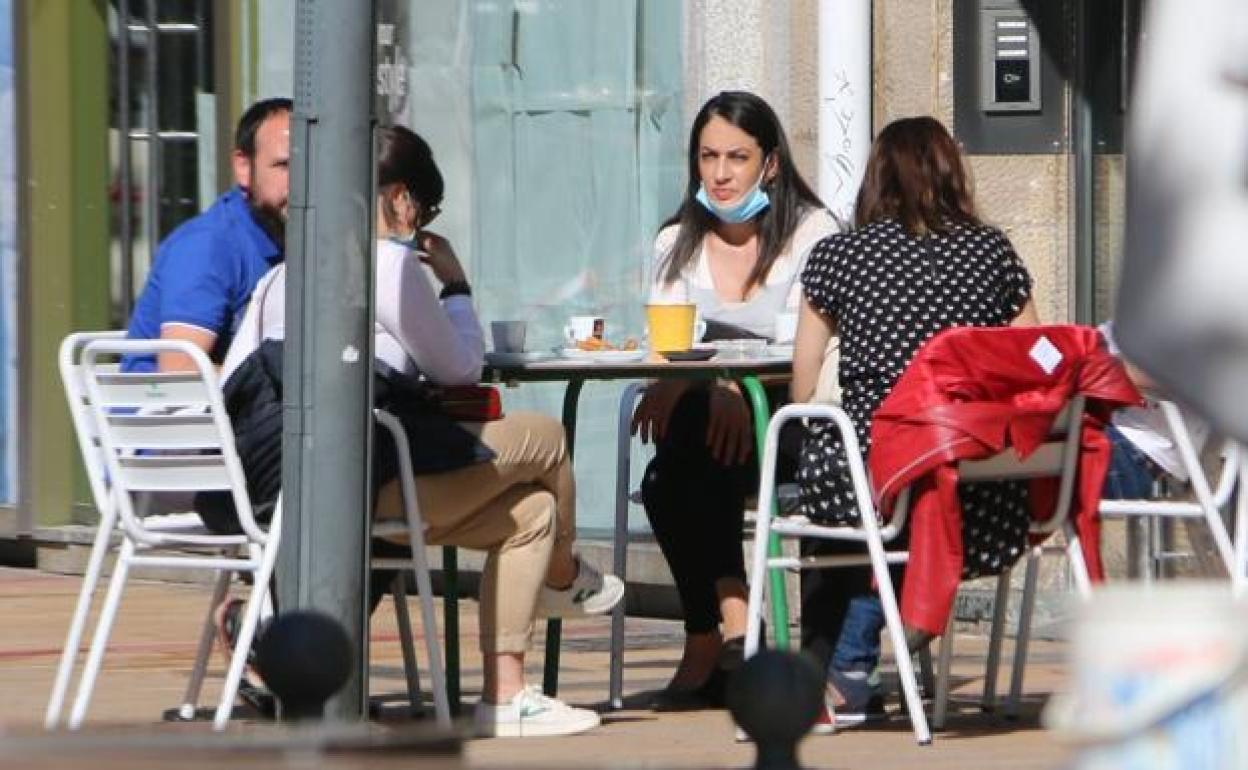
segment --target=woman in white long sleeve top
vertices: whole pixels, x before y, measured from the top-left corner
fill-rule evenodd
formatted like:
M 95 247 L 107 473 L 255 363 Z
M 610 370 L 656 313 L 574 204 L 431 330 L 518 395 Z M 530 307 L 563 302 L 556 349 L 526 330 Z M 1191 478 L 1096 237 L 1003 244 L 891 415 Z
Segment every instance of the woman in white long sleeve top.
M 569 707 L 523 684 L 523 661 L 534 616 L 572 616 L 607 612 L 623 597 L 623 584 L 612 575 L 602 575 L 573 554 L 575 487 L 561 424 L 546 415 L 516 412 L 494 421 L 460 424 L 494 455 L 487 461 L 468 460 L 452 470 L 417 475 L 416 484 L 428 542 L 480 549 L 489 552 L 481 584 L 481 643 L 485 661 L 485 684 L 476 715 L 479 730 L 487 734 L 519 736 L 571 734 L 600 724 L 595 712 Z M 483 335 L 463 269 L 447 239 L 425 229 L 439 211 L 443 184 L 428 145 L 412 131 L 397 125 L 379 131 L 378 168 L 375 357 L 402 375 L 422 377 L 442 387 L 478 383 L 484 357 Z M 222 372 L 225 380 L 264 339 L 283 339 L 285 268 L 279 265 L 258 286 Z M 397 479 L 384 484 L 377 497 L 377 517 L 402 517 Z M 428 435 L 411 435 L 412 442 L 428 452 Z M 430 283 L 425 265 L 442 285 L 439 293 Z

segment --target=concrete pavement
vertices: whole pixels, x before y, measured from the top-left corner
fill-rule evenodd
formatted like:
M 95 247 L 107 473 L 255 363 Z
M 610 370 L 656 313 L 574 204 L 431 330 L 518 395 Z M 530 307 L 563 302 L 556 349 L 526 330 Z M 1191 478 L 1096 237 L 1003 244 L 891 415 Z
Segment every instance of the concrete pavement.
M 162 712 L 180 700 L 209 593 L 205 586 L 134 581 L 128 589 L 88 718 L 85 736 L 65 736 L 30 755 L 13 752 L 22 737 L 39 736 L 47 697 L 80 579 L 29 570 L 0 568 L 0 604 L 5 610 L 0 633 L 0 767 L 81 767 L 86 756 L 94 768 L 166 766 L 175 759 L 179 767 L 220 767 L 222 757 L 207 750 L 166 751 L 134 748 L 113 742 L 75 753 L 72 745 L 125 730 L 139 743 L 182 735 L 190 745 L 209 732 L 208 723 L 174 724 L 160 722 Z M 476 768 L 515 767 L 749 767 L 753 746 L 735 743 L 727 713 L 656 714 L 644 708 L 648 693 L 664 685 L 679 656 L 680 625 L 669 621 L 629 619 L 625 676 L 626 710 L 604 713 L 604 726 L 590 734 L 566 738 L 468 741 L 459 760 L 441 757 L 418 764 L 408 752 L 327 754 L 279 752 L 284 766 L 317 767 L 464 766 Z M 807 738 L 801 748 L 801 760 L 811 768 L 926 768 L 1050 768 L 1062 765 L 1066 750 L 1038 725 L 1038 712 L 1047 694 L 1064 686 L 1063 644 L 1037 641 L 1028 667 L 1023 718 L 1015 722 L 981 712 L 975 699 L 982 684 L 984 640 L 966 636 L 955 647 L 954 699 L 948 728 L 928 747 L 917 747 L 895 696 L 889 699 L 890 719 L 881 725 L 842 731 L 835 736 Z M 560 696 L 569 702 L 605 709 L 607 674 L 607 621 L 599 618 L 566 623 Z M 402 666 L 393 612 L 383 603 L 372 628 L 370 683 L 386 705 L 403 691 Z M 476 651 L 476 604 L 465 600 L 461 614 L 465 696 L 470 704 L 480 683 L 480 659 Z M 236 742 L 280 732 L 272 725 L 243 718 L 225 735 Z M 271 765 L 274 755 L 240 750 L 227 764 L 241 767 Z M 205 688 L 205 704 L 212 704 L 219 689 L 221 659 L 217 657 Z M 540 643 L 529 659 L 530 681 L 540 681 Z M 386 709 L 385 729 L 402 728 L 398 706 Z

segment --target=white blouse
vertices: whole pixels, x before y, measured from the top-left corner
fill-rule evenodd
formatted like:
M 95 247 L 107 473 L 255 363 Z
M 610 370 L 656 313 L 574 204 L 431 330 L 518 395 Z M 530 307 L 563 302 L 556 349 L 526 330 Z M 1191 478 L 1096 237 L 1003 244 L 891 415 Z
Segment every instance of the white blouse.
M 470 296 L 454 295 L 440 301 L 418 255 L 402 244 L 382 239 L 377 246 L 375 293 L 376 300 L 374 356 L 397 370 L 409 374 L 422 373 L 435 383 L 446 385 L 476 384 L 480 378 L 485 352 L 484 336 Z M 285 264 L 280 264 L 268 272 L 253 291 L 252 299 L 227 354 L 222 370 L 222 382 L 226 380 L 248 355 L 266 339 L 284 339 L 285 311 Z
M 703 319 L 731 325 L 769 339 L 775 339 L 775 318 L 778 313 L 797 312 L 800 305 L 801 291 L 800 277 L 812 247 L 820 240 L 839 231 L 837 221 L 825 209 L 808 209 L 788 243 L 778 256 L 761 287 L 756 288 L 747 301 L 731 301 L 722 299 L 715 289 L 704 247 L 700 247 L 695 257 L 677 280 L 669 284 L 664 282 L 664 263 L 677 238 L 679 225 L 670 225 L 659 232 L 655 241 L 649 302 L 658 304 L 669 303 L 694 303 Z

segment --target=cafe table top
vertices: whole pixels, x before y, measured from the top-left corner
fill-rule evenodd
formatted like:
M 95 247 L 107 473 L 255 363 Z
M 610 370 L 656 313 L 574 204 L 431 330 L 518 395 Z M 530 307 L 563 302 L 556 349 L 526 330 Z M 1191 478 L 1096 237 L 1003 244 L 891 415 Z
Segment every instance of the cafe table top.
M 681 377 L 741 379 L 748 376 L 767 375 L 786 375 L 791 372 L 792 362 L 790 357 L 768 356 L 741 358 L 723 358 L 722 354 L 705 361 L 669 361 L 656 354 L 650 354 L 639 361 L 616 362 L 561 358 L 540 359 L 535 361 L 511 363 L 491 363 L 488 355 L 482 378 L 485 382 L 502 383 L 583 380 L 641 379 Z

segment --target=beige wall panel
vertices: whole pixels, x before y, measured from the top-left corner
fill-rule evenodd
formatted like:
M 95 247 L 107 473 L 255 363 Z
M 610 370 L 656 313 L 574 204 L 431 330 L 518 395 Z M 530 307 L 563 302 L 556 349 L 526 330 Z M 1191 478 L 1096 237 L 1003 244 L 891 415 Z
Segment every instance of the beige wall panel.
M 1095 312 L 1098 319 L 1108 318 L 1112 314 L 1125 233 L 1125 157 L 1121 155 L 1097 156 L 1094 162 L 1094 206 L 1096 214 L 1096 227 L 1094 232 L 1096 260 Z
M 933 114 L 938 108 L 936 95 L 937 41 L 940 24 L 937 20 L 937 2 L 933 0 L 877 0 L 874 4 L 873 29 L 875 92 L 873 96 L 873 123 L 876 130 L 896 118 L 917 115 Z
M 972 156 L 970 160 L 976 188 L 976 199 L 985 220 L 1005 230 L 1028 266 L 1036 285 L 1036 302 L 1041 318 L 1048 323 L 1069 321 L 1068 253 L 1067 218 L 1069 203 L 1067 184 L 1067 161 L 1065 156 L 1038 155 L 1034 156 Z
M 974 180 L 977 203 L 985 219 L 1000 226 L 1011 225 L 1054 225 L 1065 218 L 1065 156 L 1032 155 L 1028 156 L 970 156 L 970 164 Z
M 770 102 L 776 98 L 767 84 L 766 51 L 768 40 L 764 0 L 694 0 L 688 8 L 689 19 L 686 28 L 689 32 L 686 56 L 686 109 L 690 119 L 711 95 L 723 90 L 748 90 L 758 93 Z
M 1063 253 L 1057 245 L 1053 226 L 1039 225 L 1003 225 L 1002 228 L 1027 266 L 1033 281 L 1033 295 L 1041 321 L 1047 323 L 1061 323 L 1067 321 L 1065 301 L 1066 289 L 1064 282 L 1066 274 L 1059 263 Z
M 817 183 L 818 167 L 818 117 L 819 103 L 818 62 L 818 0 L 792 0 L 792 38 L 790 56 L 790 111 L 785 123 L 796 164 L 802 174 L 812 186 Z
M 953 122 L 953 65 L 952 48 L 953 26 L 952 0 L 937 0 L 936 23 L 936 90 L 935 105 L 933 114 L 952 130 Z

